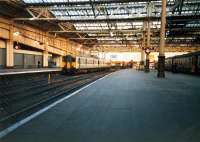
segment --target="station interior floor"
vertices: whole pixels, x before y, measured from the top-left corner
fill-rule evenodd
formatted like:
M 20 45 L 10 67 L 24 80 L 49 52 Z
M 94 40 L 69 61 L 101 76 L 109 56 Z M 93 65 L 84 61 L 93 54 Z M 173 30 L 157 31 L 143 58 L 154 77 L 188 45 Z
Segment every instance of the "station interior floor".
M 100 80 L 68 99 L 55 106 L 46 112 L 20 127 L 0 140 L 2 142 L 59 142 L 63 141 L 68 142 L 200 142 L 200 77 L 190 75 L 166 73 L 166 79 L 158 79 L 156 76 L 156 72 L 145 73 L 142 71 L 135 71 L 131 69 L 118 71 L 113 73 Z

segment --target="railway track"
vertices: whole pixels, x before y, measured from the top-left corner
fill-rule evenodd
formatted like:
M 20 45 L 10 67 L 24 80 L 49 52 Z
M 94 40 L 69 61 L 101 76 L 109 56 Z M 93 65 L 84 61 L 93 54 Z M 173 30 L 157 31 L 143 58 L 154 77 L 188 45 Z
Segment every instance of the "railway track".
M 40 83 L 47 82 L 48 80 L 48 74 L 42 74 L 44 75 L 40 75 L 34 76 L 36 75 L 30 76 L 32 77 L 25 75 L 27 76 L 23 76 L 21 75 L 20 79 L 16 79 L 11 77 L 11 78 L 8 76 L 4 77 L 0 77 L 1 82 L 0 83 L 0 90 L 4 89 L 9 87 L 9 90 L 15 90 L 19 88 L 20 87 L 24 87 L 22 86 L 27 85 L 27 83 L 30 85 L 32 85 Z M 58 75 L 55 74 L 52 79 L 53 81 L 59 79 L 60 79 L 60 77 L 62 76 Z M 26 78 L 26 80 L 23 79 Z
M 57 100 L 62 97 L 67 95 L 71 92 L 93 81 L 106 75 L 111 72 L 100 72 L 96 73 L 92 73 L 68 77 L 70 76 L 58 78 L 54 80 L 50 83 L 44 82 L 46 83 L 37 84 L 34 86 L 30 87 L 23 87 L 16 91 L 18 93 L 11 92 L 7 92 L 9 93 L 0 96 L 1 102 L 0 126 L 0 130 L 5 128 L 14 123 L 20 120 L 34 112 L 51 103 Z

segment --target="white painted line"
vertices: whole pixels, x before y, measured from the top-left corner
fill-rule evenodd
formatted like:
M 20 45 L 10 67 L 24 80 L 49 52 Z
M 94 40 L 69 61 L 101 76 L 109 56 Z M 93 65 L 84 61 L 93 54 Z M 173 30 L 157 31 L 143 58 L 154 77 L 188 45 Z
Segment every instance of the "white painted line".
M 22 120 L 18 122 L 17 122 L 11 126 L 5 129 L 0 132 L 0 139 L 7 135 L 8 134 L 24 124 L 28 122 L 34 118 L 45 112 L 58 104 L 68 99 L 76 94 L 92 85 L 98 81 L 99 81 L 112 74 L 113 72 L 109 74 L 104 76 L 105 77 L 100 78 L 93 82 L 81 88 L 65 97 L 57 101 L 42 109 L 36 112 Z
M 47 72 L 60 71 L 62 70 L 60 69 L 48 69 L 44 70 L 33 70 L 21 71 L 7 72 L 0 73 L 0 76 L 7 75 L 14 75 L 21 74 L 25 74 L 28 73 L 26 74 L 31 73 L 36 73 Z

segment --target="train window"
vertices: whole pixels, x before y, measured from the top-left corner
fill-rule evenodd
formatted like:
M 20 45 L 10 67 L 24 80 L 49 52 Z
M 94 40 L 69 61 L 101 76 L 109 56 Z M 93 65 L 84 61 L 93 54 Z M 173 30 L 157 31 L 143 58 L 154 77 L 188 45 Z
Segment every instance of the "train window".
M 186 58 L 186 62 L 188 65 L 189 61 L 189 58 Z
M 200 68 L 200 56 L 198 56 L 198 65 Z
M 192 59 L 190 56 L 189 61 L 191 64 Z
M 91 64 L 91 59 L 88 59 L 88 62 L 86 63 Z
M 198 62 L 200 65 L 200 56 L 198 56 Z
M 85 64 L 85 62 L 84 58 L 81 58 L 81 64 Z
M 87 64 L 90 64 L 90 59 L 87 59 Z
M 78 59 L 78 63 L 79 65 L 81 61 L 79 57 Z

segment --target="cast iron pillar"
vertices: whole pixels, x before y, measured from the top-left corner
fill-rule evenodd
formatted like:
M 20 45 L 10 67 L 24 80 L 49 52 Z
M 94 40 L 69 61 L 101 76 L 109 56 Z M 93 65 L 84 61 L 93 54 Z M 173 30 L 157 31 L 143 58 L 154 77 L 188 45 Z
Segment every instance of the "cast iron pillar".
M 46 34 L 47 36 L 45 38 L 44 48 L 43 55 L 43 67 L 46 67 L 47 69 L 48 65 L 48 46 L 49 48 L 48 41 L 48 34 Z
M 14 39 L 13 41 L 13 36 L 14 30 L 13 25 L 10 25 L 9 30 L 10 28 L 9 34 L 9 38 L 6 43 L 6 68 L 13 68 L 14 64 L 14 52 L 13 43 Z
M 145 51 L 144 51 L 146 47 L 146 31 L 147 23 L 145 20 L 143 23 L 143 37 L 142 42 L 141 55 L 140 68 L 140 70 L 144 70 L 145 60 Z
M 165 43 L 165 33 L 166 17 L 166 0 L 162 0 L 162 9 L 161 22 L 160 37 L 160 46 L 159 50 L 158 63 L 158 72 L 157 76 L 160 78 L 164 78 L 165 76 L 165 55 L 164 51 Z
M 145 71 L 145 72 L 149 72 L 150 71 L 149 66 L 149 59 L 150 49 L 148 47 L 146 50 L 145 48 L 146 58 Z
M 149 66 L 149 54 L 146 54 L 146 61 L 145 68 L 145 72 L 149 72 L 150 71 Z
M 146 55 L 146 59 L 145 72 L 149 72 L 150 71 L 149 66 L 149 61 L 150 47 L 150 40 L 151 36 L 150 38 L 151 34 L 151 24 L 150 19 L 148 19 L 148 23 L 147 36 L 147 45 L 145 51 Z
M 158 59 L 158 72 L 157 76 L 160 78 L 164 78 L 165 76 L 165 56 L 160 56 L 159 54 Z
M 140 70 L 144 70 L 144 66 L 145 54 L 142 48 L 141 53 L 141 57 L 140 66 Z

